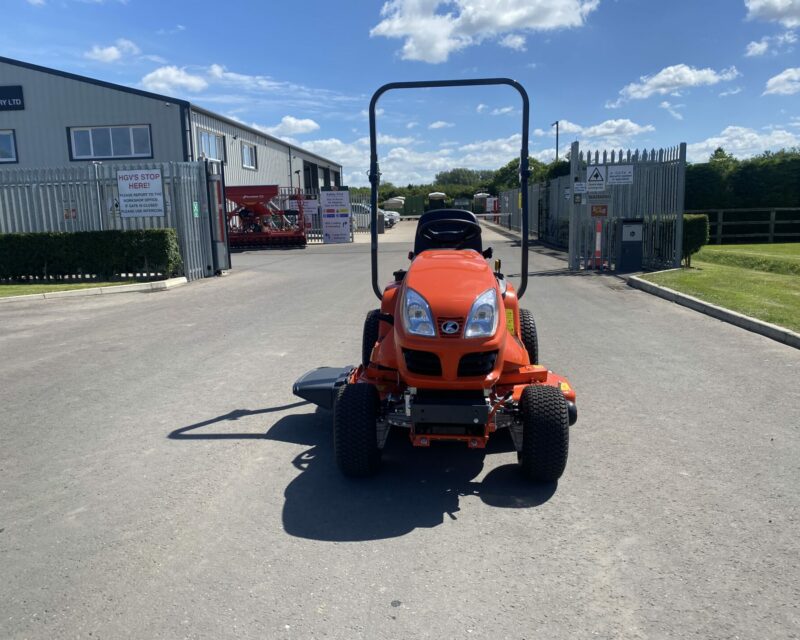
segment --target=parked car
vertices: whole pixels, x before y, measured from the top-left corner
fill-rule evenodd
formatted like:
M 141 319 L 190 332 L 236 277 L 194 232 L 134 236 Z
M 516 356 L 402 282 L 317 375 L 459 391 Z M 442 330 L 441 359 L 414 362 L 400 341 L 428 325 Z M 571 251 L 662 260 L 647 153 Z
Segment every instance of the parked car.
M 366 230 L 370 229 L 370 222 L 371 218 L 370 213 L 370 205 L 362 203 L 351 203 L 351 210 L 352 215 L 351 219 L 354 230 Z M 379 208 L 378 211 L 378 215 L 384 216 L 385 227 L 390 228 L 394 225 L 394 221 L 391 222 L 387 219 L 385 211 Z

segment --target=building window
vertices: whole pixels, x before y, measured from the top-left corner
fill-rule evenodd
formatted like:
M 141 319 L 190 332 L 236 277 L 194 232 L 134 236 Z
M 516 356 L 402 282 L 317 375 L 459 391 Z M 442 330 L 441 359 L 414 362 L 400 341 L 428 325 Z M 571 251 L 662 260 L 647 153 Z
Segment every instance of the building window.
M 138 125 L 134 126 L 86 127 L 70 127 L 71 155 L 73 160 L 111 159 L 152 157 L 151 135 L 149 125 Z
M 257 168 L 257 151 L 255 145 L 244 142 L 242 142 L 242 164 L 244 168 L 256 170 Z
M 15 163 L 18 161 L 17 156 L 15 134 L 14 130 L 0 130 L 0 163 Z
M 204 130 L 199 130 L 199 150 L 201 155 L 208 159 L 226 162 L 225 145 L 225 140 L 224 136 L 212 133 Z

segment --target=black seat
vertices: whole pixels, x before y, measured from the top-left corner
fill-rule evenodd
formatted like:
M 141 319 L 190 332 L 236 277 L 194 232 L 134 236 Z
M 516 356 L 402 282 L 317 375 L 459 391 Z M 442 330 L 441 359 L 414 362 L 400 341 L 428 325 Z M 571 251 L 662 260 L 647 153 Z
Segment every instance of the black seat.
M 457 249 L 473 249 L 479 253 L 483 252 L 479 223 L 475 215 L 470 211 L 459 209 L 439 209 L 426 212 L 419 219 L 415 238 L 414 251 L 415 256 L 428 249 L 442 249 L 446 248 Z

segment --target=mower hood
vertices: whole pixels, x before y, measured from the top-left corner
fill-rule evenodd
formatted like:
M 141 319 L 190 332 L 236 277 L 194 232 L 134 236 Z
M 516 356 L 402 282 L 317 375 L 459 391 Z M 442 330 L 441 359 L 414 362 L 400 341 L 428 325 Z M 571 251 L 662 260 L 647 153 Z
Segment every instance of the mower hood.
M 404 280 L 405 286 L 413 289 L 426 299 L 435 317 L 465 318 L 477 297 L 488 289 L 497 287 L 497 281 L 484 257 L 474 250 L 433 249 L 424 251 L 415 257 Z

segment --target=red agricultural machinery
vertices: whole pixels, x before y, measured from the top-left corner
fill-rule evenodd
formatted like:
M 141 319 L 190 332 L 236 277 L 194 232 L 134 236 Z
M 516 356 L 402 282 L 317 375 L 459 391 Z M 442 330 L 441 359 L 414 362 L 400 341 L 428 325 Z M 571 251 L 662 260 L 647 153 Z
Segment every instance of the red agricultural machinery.
M 228 233 L 230 248 L 263 247 L 276 246 L 285 247 L 290 246 L 305 247 L 307 242 L 306 233 L 306 220 L 304 214 L 304 201 L 299 189 L 286 188 L 275 185 L 226 187 Z

